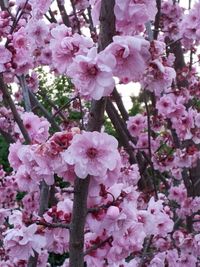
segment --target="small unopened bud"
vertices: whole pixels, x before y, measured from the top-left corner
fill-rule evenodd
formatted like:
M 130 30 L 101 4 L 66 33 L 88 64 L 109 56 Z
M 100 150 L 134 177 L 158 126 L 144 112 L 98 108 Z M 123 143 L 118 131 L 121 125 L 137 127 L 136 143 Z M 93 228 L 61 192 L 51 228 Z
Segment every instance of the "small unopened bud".
M 9 17 L 9 13 L 6 11 L 2 11 L 1 13 L 1 17 L 4 19 L 8 18 Z
M 114 220 L 115 219 L 118 217 L 120 212 L 119 213 L 119 208 L 115 206 L 110 206 L 107 211 L 107 215 L 109 218 Z
M 6 69 L 10 69 L 12 66 L 12 64 L 10 63 L 5 63 L 4 65 Z

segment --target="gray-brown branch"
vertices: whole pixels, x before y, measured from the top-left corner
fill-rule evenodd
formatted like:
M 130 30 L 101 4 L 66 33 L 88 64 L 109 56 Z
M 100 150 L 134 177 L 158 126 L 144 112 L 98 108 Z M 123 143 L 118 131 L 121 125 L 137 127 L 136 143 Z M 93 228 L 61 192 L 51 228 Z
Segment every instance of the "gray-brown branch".
M 73 208 L 71 225 L 70 234 L 70 245 L 69 258 L 70 256 L 69 265 L 71 267 L 84 267 L 84 254 L 83 250 L 84 242 L 84 229 L 87 212 L 87 200 L 88 190 L 90 178 L 88 177 L 82 180 L 77 177 L 75 180 L 74 191 L 75 191 L 74 196 Z M 112 38 L 115 33 L 115 21 L 114 10 L 115 0 L 101 0 L 100 21 L 100 28 L 99 41 L 98 43 L 99 47 L 99 51 L 102 51 L 106 46 L 112 42 Z M 100 131 L 103 122 L 104 114 L 106 103 L 106 99 L 104 98 L 98 101 L 92 101 L 92 107 L 90 113 L 90 117 L 87 128 L 87 131 Z

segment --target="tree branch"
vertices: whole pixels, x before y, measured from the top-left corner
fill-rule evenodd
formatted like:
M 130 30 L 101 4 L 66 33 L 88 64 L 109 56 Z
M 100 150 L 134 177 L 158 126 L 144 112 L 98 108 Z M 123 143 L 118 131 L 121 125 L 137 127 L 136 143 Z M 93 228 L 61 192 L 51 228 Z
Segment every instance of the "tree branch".
M 26 76 L 22 75 L 21 76 L 17 78 L 19 79 L 22 89 L 24 102 L 25 106 L 25 110 L 29 112 L 32 110 L 30 99 L 29 94 L 29 89 L 26 82 L 25 77 Z
M 147 93 L 145 89 L 144 90 L 144 100 L 147 116 L 148 135 L 148 144 L 149 160 L 152 172 L 152 177 L 151 177 L 153 184 L 155 195 L 155 199 L 158 200 L 158 196 L 156 184 L 155 177 L 155 173 L 153 164 L 152 159 L 151 142 L 151 129 L 150 112 L 149 107 L 147 101 Z
M 0 74 L 0 87 L 3 94 L 4 99 L 5 99 L 10 107 L 13 114 L 14 119 L 18 125 L 21 131 L 26 142 L 27 143 L 31 143 L 31 140 L 26 129 L 23 124 L 23 122 L 20 117 L 17 110 L 15 105 L 8 91 L 7 87 L 4 82 L 3 78 L 3 74 Z
M 70 232 L 70 236 L 69 267 L 84 267 L 84 254 L 83 250 L 84 240 L 84 230 L 85 222 L 87 211 L 87 200 L 88 190 L 90 178 L 88 176 L 85 180 L 77 178 L 75 179 L 74 192 L 75 190 L 73 206 L 72 219 Z M 115 0 L 101 0 L 100 21 L 100 30 L 98 48 L 101 52 L 108 44 L 112 42 L 112 38 L 115 33 L 115 21 L 114 10 Z M 104 98 L 98 101 L 92 101 L 92 107 L 90 113 L 91 115 L 88 123 L 87 130 L 90 131 L 100 131 L 102 124 L 106 103 L 106 99 Z
M 122 145 L 129 155 L 130 163 L 132 164 L 136 163 L 136 162 L 133 150 L 134 152 L 134 150 L 132 146 L 130 145 L 128 136 L 126 126 L 124 128 L 124 123 L 122 119 L 120 117 L 112 102 L 109 100 L 108 99 L 106 107 L 106 111 L 113 125 L 119 136 L 119 139 Z
M 154 27 L 154 31 L 153 35 L 155 41 L 156 40 L 158 36 L 160 23 L 161 11 L 161 0 L 156 0 L 157 8 L 157 13 L 155 19 Z
M 89 254 L 93 251 L 104 246 L 107 242 L 108 243 L 112 242 L 112 236 L 108 237 L 107 239 L 103 240 L 99 243 L 92 246 L 84 252 L 84 256 Z
M 128 113 L 124 106 L 122 99 L 119 93 L 115 87 L 112 94 L 112 95 L 114 99 L 121 114 L 124 121 L 127 121 L 129 117 Z
M 64 24 L 68 27 L 70 27 L 70 22 L 69 17 L 67 13 L 64 5 L 63 5 L 61 0 L 57 0 L 57 3 L 60 13 L 61 16 Z
M 46 227 L 49 228 L 59 228 L 66 229 L 70 229 L 70 224 L 60 223 L 52 223 L 42 222 L 40 221 L 35 223 L 38 225 L 41 225 Z
M 59 131 L 61 130 L 57 123 L 56 122 L 53 117 L 55 116 L 51 116 L 51 115 L 45 108 L 38 100 L 33 93 L 29 90 L 29 92 L 31 99 L 36 106 L 39 107 L 39 108 L 42 112 L 46 118 L 51 124 L 54 129 L 54 130 Z

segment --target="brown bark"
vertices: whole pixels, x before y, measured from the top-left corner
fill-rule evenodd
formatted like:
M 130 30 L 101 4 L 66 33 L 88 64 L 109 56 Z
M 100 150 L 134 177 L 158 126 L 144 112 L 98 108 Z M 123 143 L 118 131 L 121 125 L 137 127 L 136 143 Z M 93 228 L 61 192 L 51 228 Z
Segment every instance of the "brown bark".
M 68 14 L 67 13 L 64 5 L 63 5 L 61 0 L 57 0 L 57 3 L 60 13 L 61 16 L 64 24 L 68 27 L 70 27 L 70 23 Z
M 88 176 L 86 179 L 82 180 L 77 177 L 75 180 L 74 191 L 75 191 L 74 196 L 72 219 L 70 233 L 70 249 L 69 253 L 70 259 L 69 267 L 84 267 L 84 255 L 83 251 L 84 241 L 84 229 L 87 211 L 87 197 L 90 178 Z M 114 8 L 115 0 L 102 0 L 101 5 L 100 18 L 100 22 L 99 47 L 99 51 L 102 51 L 106 46 L 112 42 L 112 38 L 115 32 L 115 23 Z M 100 131 L 103 121 L 104 114 L 106 103 L 106 99 L 104 98 L 98 101 L 92 101 L 92 105 L 90 113 L 90 117 L 87 128 L 88 131 Z

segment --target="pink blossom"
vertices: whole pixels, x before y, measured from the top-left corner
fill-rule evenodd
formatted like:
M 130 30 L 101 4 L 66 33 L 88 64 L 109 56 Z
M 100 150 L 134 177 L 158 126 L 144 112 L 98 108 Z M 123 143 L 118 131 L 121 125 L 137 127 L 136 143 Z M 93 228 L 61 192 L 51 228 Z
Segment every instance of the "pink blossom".
M 130 251 L 136 252 L 141 250 L 144 239 L 146 235 L 145 234 L 142 226 L 140 223 L 136 223 L 134 222 L 130 228 L 126 229 L 124 233 L 123 229 L 117 233 L 115 233 L 113 242 L 107 257 L 109 260 L 109 262 L 116 262 L 122 260 L 128 256 Z
M 48 10 L 51 4 L 51 0 L 31 0 L 29 1 L 32 7 L 32 13 L 34 18 L 38 19 L 42 17 Z
M 116 219 L 119 215 L 120 212 L 118 207 L 112 206 L 110 206 L 107 211 L 107 214 L 106 214 L 108 218 L 112 220 Z
M 164 66 L 160 60 L 156 59 L 151 62 L 148 69 L 146 71 L 144 76 L 144 80 L 142 82 L 143 86 L 148 90 L 155 93 L 156 96 L 160 97 L 160 95 L 164 92 L 169 92 L 171 89 L 171 87 L 173 79 L 175 79 L 176 75 L 176 73 L 174 69 L 172 67 Z
M 159 253 L 155 255 L 155 256 L 151 261 L 149 265 L 149 267 L 165 267 L 165 253 L 161 252 L 163 253 Z
M 174 3 L 174 2 L 170 0 L 171 1 L 163 1 L 161 4 L 162 23 L 162 28 L 164 35 L 170 38 L 170 40 L 174 40 L 180 38 L 180 33 L 181 27 L 180 29 L 179 25 L 183 17 L 183 13 L 184 9 L 177 3 Z
M 117 148 L 118 144 L 115 138 L 105 133 L 91 132 L 83 132 L 82 134 L 78 134 L 73 137 L 72 143 L 66 152 L 63 152 L 63 158 L 67 163 L 75 166 L 75 171 L 76 175 L 80 178 L 86 178 L 88 174 L 96 176 L 105 175 L 108 170 L 112 170 L 115 168 L 119 158 L 119 154 Z
M 62 254 L 66 252 L 69 248 L 69 231 L 68 229 L 56 228 L 54 229 L 46 229 L 45 233 L 46 243 L 47 241 L 47 246 L 46 246 L 49 252 L 53 252 L 58 254 Z
M 147 21 L 154 20 L 155 16 L 157 12 L 156 4 L 154 1 L 142 0 L 136 1 L 126 0 L 122 1 L 120 0 L 116 0 L 114 12 L 115 12 L 116 20 L 116 26 L 117 30 L 127 35 L 129 34 L 131 35 L 137 33 L 138 33 L 144 30 L 144 25 Z
M 24 213 L 28 214 L 29 216 L 32 215 L 32 216 L 38 212 L 39 208 L 39 191 L 38 188 L 36 192 L 31 192 L 30 194 L 30 192 L 26 195 L 23 197 L 22 201 L 24 209 Z M 28 191 L 30 190 L 25 190 Z
M 176 118 L 177 117 L 171 117 L 172 125 L 172 126 L 176 131 L 177 134 L 181 140 L 186 140 L 191 138 L 192 136 L 191 129 L 195 127 L 194 120 L 196 113 L 192 108 L 188 108 L 190 109 L 188 111 L 184 110 L 180 117 Z
M 88 52 L 87 56 L 77 56 L 74 61 L 74 62 L 70 67 L 68 73 L 72 80 L 76 88 L 83 97 L 98 100 L 103 96 L 107 96 L 110 95 L 114 88 L 114 81 L 112 73 L 112 69 L 114 63 L 112 59 L 108 54 L 106 58 L 101 53 L 97 55 L 95 47 Z
M 137 145 L 136 143 L 136 148 L 141 150 L 144 151 L 148 152 L 149 144 L 148 138 L 148 134 L 146 133 L 141 133 L 138 138 Z M 156 150 L 158 147 L 159 146 L 157 142 L 153 140 L 152 136 L 151 138 L 151 149 L 152 151 L 156 151 Z
M 37 267 L 44 267 L 44 266 L 48 267 L 48 262 L 47 264 L 49 256 L 49 255 L 47 250 L 42 250 L 38 258 Z
M 22 145 L 19 141 L 15 143 L 10 145 L 9 149 L 9 153 L 8 158 L 10 164 L 14 170 L 16 170 L 22 165 L 22 161 L 20 159 L 18 155 L 18 151 L 22 148 Z
M 88 6 L 89 8 L 89 0 L 75 0 L 74 2 L 76 6 L 77 9 L 79 10 L 83 10 L 87 8 Z
M 140 115 L 142 114 L 138 114 L 136 115 L 128 118 L 130 119 L 127 122 L 127 127 L 130 133 L 133 137 L 137 137 L 138 136 L 144 131 L 147 126 L 147 121 L 146 116 Z
M 192 253 L 184 253 L 186 254 L 181 254 L 181 255 L 178 261 L 178 266 L 183 267 L 191 267 L 195 266 L 197 262 L 197 258 L 194 256 L 190 254 Z
M 43 20 L 31 19 L 26 26 L 27 35 L 28 35 L 30 41 L 32 46 L 37 45 L 35 46 L 42 47 L 44 44 L 45 46 L 45 39 L 47 39 L 48 29 L 49 31 L 48 26 Z
M 21 27 L 18 31 L 13 34 L 13 38 L 12 43 L 13 41 L 13 45 L 17 50 L 20 49 L 27 49 L 27 47 L 29 43 L 29 39 L 27 35 L 26 29 L 23 27 Z
M 23 226 L 19 229 L 10 229 L 5 232 L 4 244 L 6 249 L 8 250 L 8 253 L 11 258 L 16 258 L 24 260 L 28 260 L 28 259 L 31 255 L 34 256 L 34 251 L 35 251 L 40 254 L 41 250 L 45 245 L 46 244 L 45 239 L 45 238 L 38 234 L 36 234 L 37 228 L 37 224 L 33 224 L 27 227 Z
M 41 54 L 38 58 L 37 60 L 38 64 L 45 65 L 51 65 L 52 61 L 52 52 L 50 48 L 48 47 L 44 47 L 41 52 Z
M 6 48 L 2 45 L 0 45 L 0 73 L 5 71 L 6 69 L 5 64 L 9 62 L 10 62 L 10 61 L 12 57 L 12 53 Z
M 29 135 L 32 140 L 32 142 L 39 143 L 45 142 L 47 139 L 49 135 L 49 129 L 50 125 L 48 121 L 43 117 L 39 117 L 31 112 L 26 112 L 21 115 L 24 125 Z M 19 126 L 16 126 L 15 131 L 21 135 L 22 136 L 18 127 Z
M 184 16 L 182 21 L 180 24 L 180 29 L 182 40 L 182 42 L 187 49 L 191 49 L 189 48 L 193 45 L 198 45 L 200 41 L 200 34 L 199 30 L 200 20 L 200 12 L 199 14 L 200 3 L 198 2 L 197 1 L 191 9 L 190 9 L 188 14 Z
M 82 36 L 76 33 L 75 33 L 72 37 L 67 27 L 65 28 L 57 27 L 51 31 L 51 35 L 52 34 L 54 38 L 51 40 L 50 44 L 50 48 L 52 53 L 53 65 L 59 72 L 59 73 L 63 73 L 67 72 L 68 74 L 68 69 L 72 63 L 75 56 L 80 55 L 86 55 L 89 49 L 93 46 L 93 42 L 90 38 Z M 69 36 L 64 36 L 67 35 Z
M 26 168 L 25 166 L 21 166 L 18 170 L 15 177 L 16 179 L 17 184 L 19 188 L 19 190 L 23 191 L 27 191 L 31 192 L 35 191 L 39 189 L 39 182 L 37 182 L 33 179 L 32 178 L 28 172 L 27 173 Z
M 44 157 L 43 150 L 42 152 L 42 147 L 37 145 L 24 145 L 16 152 L 15 156 L 21 163 L 20 167 L 16 168 L 17 172 L 16 175 L 16 179 L 19 175 L 23 181 L 24 179 L 24 185 L 21 180 L 20 182 L 19 180 L 19 185 L 30 190 L 30 189 L 34 190 L 39 182 L 43 179 L 47 182 L 46 183 L 50 185 L 54 183 L 54 173 L 50 165 L 49 159 Z M 30 183 L 34 183 L 31 186 Z M 23 170 L 22 168 L 23 165 Z
M 21 48 L 16 51 L 17 52 L 14 57 L 13 60 L 13 61 L 16 65 L 16 68 L 15 73 L 19 75 L 26 74 L 27 74 L 30 69 L 33 68 L 33 57 L 31 55 L 29 50 Z
M 139 168 L 138 164 L 131 164 L 133 165 L 121 167 L 121 176 L 118 180 L 119 182 L 123 182 L 124 184 L 131 185 L 135 185 L 133 186 L 137 185 L 138 182 L 141 177 L 140 178 Z
M 199 129 L 200 127 L 200 113 L 198 113 L 195 117 L 195 124 Z
M 14 225 L 15 228 L 21 228 L 23 224 L 22 220 L 23 218 L 22 219 L 23 215 L 22 212 L 18 210 L 14 210 L 13 212 L 12 210 L 12 213 L 9 217 L 9 224 Z
M 122 83 L 126 83 L 132 81 L 139 81 L 147 66 L 147 63 L 149 59 L 150 55 L 149 50 L 148 52 L 149 46 L 149 42 L 142 38 L 138 36 L 115 36 L 112 43 L 105 49 L 104 54 L 111 53 L 116 61 L 116 65 L 113 71 L 114 76 L 118 77 Z
M 57 25 L 52 28 L 51 33 L 52 36 L 55 40 L 60 41 L 64 38 L 67 37 L 72 36 L 72 32 L 71 28 L 70 28 L 63 24 L 59 25 Z
M 176 104 L 174 102 L 174 98 L 169 95 L 165 95 L 159 99 L 156 104 L 156 108 L 157 108 L 159 113 L 165 117 L 168 117 L 170 113 L 171 114 L 176 108 Z

